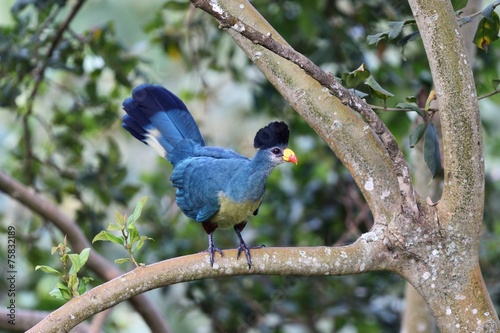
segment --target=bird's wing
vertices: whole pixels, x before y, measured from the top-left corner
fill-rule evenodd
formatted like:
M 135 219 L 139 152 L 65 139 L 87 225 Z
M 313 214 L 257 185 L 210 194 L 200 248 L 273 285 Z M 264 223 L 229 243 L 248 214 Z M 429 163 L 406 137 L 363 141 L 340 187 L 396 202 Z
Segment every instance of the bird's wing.
M 186 159 L 177 164 L 174 168 L 170 179 L 171 179 L 173 186 L 177 188 L 176 197 L 177 204 L 184 214 L 200 223 L 208 220 L 220 209 L 219 195 L 227 191 L 230 178 L 241 165 L 241 163 L 247 163 L 251 160 L 243 156 L 238 154 L 238 157 L 226 158 L 220 158 L 226 154 L 230 156 L 237 153 L 227 150 L 207 149 L 212 153 L 218 152 L 214 155 L 219 157 L 219 158 L 210 156 L 192 157 Z

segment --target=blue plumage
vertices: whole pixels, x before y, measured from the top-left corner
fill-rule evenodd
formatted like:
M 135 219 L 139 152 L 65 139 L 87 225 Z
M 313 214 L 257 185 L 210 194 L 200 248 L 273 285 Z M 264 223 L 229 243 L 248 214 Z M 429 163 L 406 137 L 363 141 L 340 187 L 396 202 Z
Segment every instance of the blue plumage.
M 195 122 L 184 103 L 175 95 L 161 86 L 145 84 L 137 87 L 133 90 L 132 97 L 125 100 L 122 106 L 127 113 L 123 118 L 123 127 L 139 140 L 152 147 L 162 156 L 169 160 L 174 166 L 171 179 L 173 186 L 177 188 L 176 195 L 176 202 L 184 214 L 202 224 L 209 237 L 209 245 L 210 261 L 213 266 L 214 252 L 223 252 L 213 246 L 213 232 L 218 228 L 233 227 L 237 234 L 240 242 L 238 253 L 245 252 L 249 267 L 251 267 L 251 260 L 249 248 L 243 240 L 240 233 L 245 226 L 249 216 L 256 213 L 263 199 L 267 178 L 274 167 L 284 162 L 297 162 L 295 155 L 287 146 L 289 133 L 288 126 L 282 122 L 274 122 L 259 130 L 254 140 L 254 146 L 259 149 L 254 158 L 250 159 L 234 151 L 218 147 L 206 146 Z

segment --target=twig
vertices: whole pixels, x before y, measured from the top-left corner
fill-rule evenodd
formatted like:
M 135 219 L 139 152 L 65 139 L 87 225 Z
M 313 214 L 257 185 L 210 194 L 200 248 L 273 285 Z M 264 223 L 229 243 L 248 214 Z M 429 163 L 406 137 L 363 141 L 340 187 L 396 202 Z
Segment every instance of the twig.
M 327 89 L 344 104 L 361 114 L 367 123 L 380 139 L 384 146 L 388 155 L 390 158 L 397 176 L 403 203 L 402 210 L 409 216 L 418 216 L 418 209 L 416 203 L 415 193 L 411 181 L 409 169 L 407 164 L 395 138 L 376 114 L 365 101 L 360 98 L 337 82 L 332 74 L 326 73 L 309 59 L 289 46 L 282 44 L 276 40 L 270 34 L 263 34 L 222 9 L 216 0 L 190 0 L 194 6 L 203 10 L 218 20 L 222 28 L 234 30 L 249 40 L 292 62 L 298 66 Z
M 479 95 L 478 100 L 484 99 L 492 96 L 496 94 L 500 93 L 500 90 L 495 90 L 491 92 L 480 96 Z
M 24 134 L 25 155 L 24 168 L 28 179 L 27 180 L 28 184 L 32 185 L 34 184 L 35 176 L 33 172 L 32 163 L 33 154 L 32 151 L 32 136 L 29 124 L 29 119 L 32 114 L 34 101 L 38 92 L 41 82 L 43 82 L 45 71 L 57 46 L 61 40 L 64 33 L 69 26 L 69 25 L 83 5 L 86 0 L 79 0 L 73 8 L 66 19 L 59 28 L 56 33 L 44 60 L 39 67 L 34 70 L 34 85 L 28 100 L 27 109 L 22 118 L 22 122 Z

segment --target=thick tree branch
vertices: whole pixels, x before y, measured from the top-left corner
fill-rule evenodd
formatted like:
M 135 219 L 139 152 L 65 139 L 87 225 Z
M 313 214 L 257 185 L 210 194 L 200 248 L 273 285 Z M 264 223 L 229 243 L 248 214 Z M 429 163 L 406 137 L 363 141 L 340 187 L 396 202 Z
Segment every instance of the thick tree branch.
M 441 224 L 453 228 L 459 228 L 461 232 L 465 232 L 477 249 L 483 214 L 484 198 L 484 168 L 482 130 L 475 86 L 471 65 L 463 39 L 459 31 L 457 21 L 450 2 L 437 0 L 433 1 L 412 0 L 410 2 L 424 45 L 427 54 L 439 105 L 443 139 L 444 165 L 445 173 L 443 194 L 439 207 L 443 208 L 449 216 L 442 219 Z
M 77 253 L 81 252 L 85 248 L 93 248 L 77 224 L 71 219 L 60 211 L 56 205 L 41 196 L 10 177 L 4 173 L 0 171 L 0 191 L 4 192 L 30 209 L 35 213 L 50 221 L 57 227 L 67 236 L 73 251 Z M 166 332 L 171 331 L 168 325 L 165 321 L 163 315 L 155 305 L 144 295 L 139 296 L 130 300 L 136 311 L 141 314 L 146 322 L 153 331 Z M 95 251 L 91 251 L 89 259 L 86 266 L 93 271 L 100 277 L 105 280 L 110 280 L 122 274 L 124 274 L 110 262 Z
M 15 318 L 15 326 L 7 322 L 9 318 L 10 311 L 3 306 L 0 311 L 0 330 L 4 330 L 8 332 L 25 332 L 34 326 L 50 314 L 46 311 L 24 310 L 20 309 L 16 309 Z M 75 327 L 70 333 L 89 333 L 92 326 L 82 322 Z
M 356 274 L 387 268 L 387 250 L 380 237 L 377 233 L 371 232 L 363 235 L 355 244 L 343 247 L 308 247 L 286 248 L 265 248 L 252 251 L 253 268 L 249 270 L 245 260 L 236 260 L 237 250 L 226 250 L 223 257 L 217 257 L 213 269 L 209 263 L 208 255 L 204 253 L 175 258 L 136 269 L 101 285 L 74 299 L 52 313 L 28 332 L 33 333 L 68 331 L 76 325 L 92 315 L 137 295 L 153 289 L 173 284 L 201 279 L 257 274 L 272 275 L 276 274 L 283 275 L 322 276 Z
M 410 4 L 421 35 L 428 58 L 439 105 L 443 142 L 444 162 L 444 185 L 442 197 L 437 206 L 437 214 L 435 219 L 438 224 L 440 237 L 434 241 L 432 246 L 435 256 L 431 253 L 426 255 L 426 278 L 422 278 L 422 271 L 414 271 L 405 275 L 428 303 L 442 332 L 498 332 L 500 324 L 494 308 L 488 295 L 478 263 L 478 250 L 484 203 L 484 168 L 482 132 L 474 80 L 470 62 L 451 2 L 438 0 L 409 0 Z
M 245 15 L 231 15 L 232 11 L 226 10 L 226 6 L 231 6 L 230 2 L 213 0 L 191 0 L 194 6 L 203 10 L 218 20 L 222 27 L 230 30 L 244 37 L 255 44 L 260 45 L 283 58 L 293 62 L 328 90 L 344 104 L 361 114 L 366 122 L 379 138 L 383 145 L 391 161 L 398 180 L 402 202 L 401 208 L 404 214 L 415 217 L 419 215 L 415 195 L 411 182 L 409 170 L 403 155 L 393 135 L 366 102 L 338 83 L 332 75 L 323 71 L 320 67 L 285 43 L 279 34 L 269 24 L 266 30 L 258 30 L 240 18 Z M 242 13 L 255 10 L 248 1 L 241 1 L 232 6 L 238 5 Z

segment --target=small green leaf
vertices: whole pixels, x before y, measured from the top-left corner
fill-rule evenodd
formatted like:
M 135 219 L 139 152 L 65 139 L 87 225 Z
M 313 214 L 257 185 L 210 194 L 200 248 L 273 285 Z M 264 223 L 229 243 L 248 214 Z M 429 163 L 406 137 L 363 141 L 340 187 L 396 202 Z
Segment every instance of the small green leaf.
M 359 90 L 353 89 L 354 94 L 360 98 L 362 98 L 362 99 L 370 95 Z
M 419 106 L 414 103 L 398 103 L 396 106 L 396 108 L 407 109 L 412 110 L 416 112 L 422 117 L 425 117 L 425 112 L 418 107 Z
M 415 145 L 419 142 L 423 135 L 425 129 L 425 125 L 424 124 L 420 124 L 412 130 L 409 137 L 410 148 L 414 148 Z
M 407 35 L 402 37 L 397 43 L 398 46 L 403 46 L 403 47 L 410 42 L 418 40 L 421 38 L 420 32 L 419 31 L 415 31 L 411 33 L 410 33 Z
M 397 37 L 401 32 L 404 26 L 406 21 L 390 21 L 389 20 L 388 25 L 390 29 L 388 31 L 388 36 L 389 40 L 391 40 Z
M 60 276 L 63 274 L 61 273 L 55 269 L 49 266 L 43 265 L 37 265 L 35 268 L 35 270 L 39 270 L 39 269 L 46 273 L 52 274 Z
M 500 86 L 499 88 L 500 84 L 500 79 L 493 79 L 492 82 L 492 86 L 494 90 L 499 90 Z
M 79 258 L 81 266 L 84 266 L 85 264 L 88 260 L 90 253 L 90 248 L 86 248 L 82 250 L 79 255 Z
M 474 39 L 474 43 L 481 49 L 487 52 L 490 44 L 498 39 L 498 35 L 500 28 L 500 20 L 498 14 L 492 10 L 491 14 L 491 18 L 485 17 L 479 22 Z
M 394 95 L 383 88 L 380 85 L 373 77 L 374 76 L 370 76 L 365 82 L 370 88 L 371 93 L 375 96 L 375 97 L 380 98 L 385 100 L 390 97 L 393 97 Z
M 125 217 L 120 212 L 116 211 L 115 212 L 115 219 L 117 223 L 118 226 L 125 226 Z M 116 229 L 119 230 L 123 230 L 121 229 Z M 111 225 L 110 226 L 111 228 Z
M 411 103 L 416 103 L 417 101 L 417 100 L 416 96 L 408 96 L 405 98 L 406 102 Z
M 69 275 L 78 273 L 81 268 L 79 256 L 78 254 L 69 254 L 68 256 L 72 264 L 72 265 L 69 272 L 71 274 Z
M 163 8 L 171 10 L 179 10 L 185 11 L 187 10 L 189 6 L 189 2 L 185 1 L 167 1 L 163 6 Z
M 368 35 L 367 37 L 367 41 L 368 45 L 373 45 L 373 44 L 377 45 L 379 41 L 384 40 L 388 35 L 388 33 L 386 32 L 382 32 L 372 35 Z
M 86 288 L 90 281 L 94 280 L 93 279 L 92 277 L 82 277 L 80 281 L 80 283 L 78 287 L 78 294 L 81 295 L 86 292 Z
M 59 281 L 56 285 L 56 287 L 48 294 L 51 295 L 53 297 L 60 299 L 66 300 L 70 300 L 72 298 L 72 294 L 68 287 L 63 284 L 60 282 Z
M 124 263 L 131 262 L 131 259 L 129 258 L 118 258 L 120 259 L 116 259 L 115 262 L 115 263 L 120 264 Z
M 463 8 L 467 5 L 468 0 L 451 0 L 451 1 L 453 8 L 454 11 L 457 11 Z
M 107 231 L 104 230 L 97 234 L 92 241 L 93 244 L 96 241 L 110 241 L 112 242 L 123 246 L 124 244 L 124 240 L 123 236 L 116 236 L 111 233 Z
M 365 80 L 370 76 L 370 72 L 363 63 L 361 66 L 355 70 L 351 72 L 342 74 L 342 78 L 348 88 L 353 88 L 357 86 Z
M 78 289 L 79 280 L 76 273 L 74 274 L 69 274 L 69 278 L 67 283 L 68 287 L 72 294 L 74 296 Z
M 124 225 L 120 225 L 116 223 L 111 223 L 106 230 L 109 231 L 122 231 L 125 227 Z
M 127 218 L 127 224 L 133 222 L 135 222 L 140 216 L 143 208 L 148 198 L 149 197 L 145 196 L 141 198 L 141 199 L 137 204 L 132 215 Z
M 128 240 L 129 244 L 132 245 L 140 239 L 140 235 L 138 230 L 136 227 L 134 222 L 131 222 L 127 227 L 128 233 L 129 231 Z
M 86 248 L 82 250 L 80 254 L 69 254 L 69 258 L 72 263 L 72 266 L 70 270 L 70 274 L 74 273 L 78 273 L 85 264 L 87 262 L 90 252 L 90 248 Z
M 134 245 L 132 249 L 132 253 L 136 253 L 138 251 L 143 247 L 145 240 L 153 240 L 153 239 L 146 236 L 141 236 L 139 240 Z
M 440 155 L 439 146 L 439 141 L 437 131 L 434 125 L 430 123 L 425 132 L 424 147 L 424 159 L 434 179 L 442 170 L 441 159 Z

